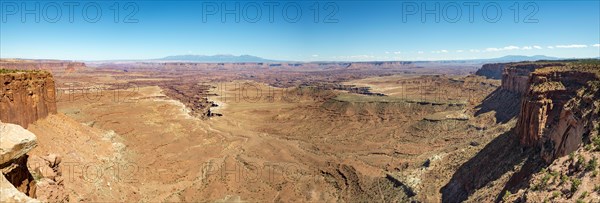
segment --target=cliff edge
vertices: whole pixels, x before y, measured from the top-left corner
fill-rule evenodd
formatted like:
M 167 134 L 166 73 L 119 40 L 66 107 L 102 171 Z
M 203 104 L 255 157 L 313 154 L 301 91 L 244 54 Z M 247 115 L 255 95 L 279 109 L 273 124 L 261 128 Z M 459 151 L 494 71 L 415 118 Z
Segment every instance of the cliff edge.
M 7 123 L 11 123 L 20 125 L 26 128 L 32 123 L 49 115 L 57 113 L 55 89 L 55 84 L 53 76 L 49 73 L 44 71 L 21 71 L 0 69 L 0 121 Z

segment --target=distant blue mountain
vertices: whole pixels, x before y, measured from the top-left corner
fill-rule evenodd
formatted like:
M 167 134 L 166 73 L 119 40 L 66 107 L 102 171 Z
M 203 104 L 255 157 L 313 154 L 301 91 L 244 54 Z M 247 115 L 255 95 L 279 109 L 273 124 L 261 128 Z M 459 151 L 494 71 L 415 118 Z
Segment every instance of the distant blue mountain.
M 238 56 L 232 55 L 214 55 L 210 56 L 206 55 L 176 55 L 172 56 L 169 56 L 155 60 L 168 61 L 176 61 L 199 62 L 275 62 L 275 60 L 270 60 L 255 56 L 249 55 L 242 55 Z
M 164 57 L 165 58 L 154 59 L 154 61 L 175 61 L 188 62 L 221 63 L 228 63 L 259 62 L 283 62 L 278 60 L 265 59 L 260 57 L 249 55 L 242 55 L 238 56 L 226 54 L 224 55 L 176 55 Z M 497 58 L 483 59 L 459 60 L 448 60 L 438 61 L 436 62 L 449 63 L 499 63 L 514 62 L 527 61 L 550 60 L 560 60 L 566 58 L 560 58 L 541 55 L 528 56 L 520 55 L 509 55 Z
M 501 57 L 497 58 L 481 59 L 457 60 L 449 60 L 439 61 L 437 62 L 448 63 L 502 63 L 515 62 L 528 61 L 549 60 L 563 60 L 567 58 L 562 58 L 546 56 L 542 55 L 527 56 L 521 55 L 508 55 Z
M 490 59 L 488 59 L 488 60 L 500 62 L 510 62 L 529 61 L 548 60 L 559 60 L 563 58 L 561 58 L 553 57 L 541 55 L 528 56 L 518 55 L 509 55 L 498 58 Z
M 429 61 L 417 61 L 420 62 L 427 62 L 450 63 L 459 63 L 474 64 L 497 63 L 504 63 L 515 62 L 528 61 L 551 60 L 553 60 L 578 59 L 576 58 L 563 58 L 553 57 L 541 55 L 528 56 L 520 55 L 509 55 L 497 58 L 479 59 L 475 59 L 455 60 L 451 60 Z

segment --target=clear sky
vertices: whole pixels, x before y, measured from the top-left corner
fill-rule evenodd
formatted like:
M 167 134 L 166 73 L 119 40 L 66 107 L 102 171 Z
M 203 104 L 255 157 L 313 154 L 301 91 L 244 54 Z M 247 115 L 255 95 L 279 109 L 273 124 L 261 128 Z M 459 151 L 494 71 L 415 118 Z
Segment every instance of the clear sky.
M 303 61 L 435 60 L 489 58 L 511 55 L 545 55 L 559 57 L 600 57 L 600 1 L 490 1 L 486 2 L 466 1 L 247 1 L 135 1 L 129 4 L 125 1 L 98 1 L 73 3 L 54 1 L 12 1 L 1 0 L 0 58 L 68 59 L 73 60 L 150 59 L 183 54 L 212 55 L 218 54 L 253 55 L 269 59 Z

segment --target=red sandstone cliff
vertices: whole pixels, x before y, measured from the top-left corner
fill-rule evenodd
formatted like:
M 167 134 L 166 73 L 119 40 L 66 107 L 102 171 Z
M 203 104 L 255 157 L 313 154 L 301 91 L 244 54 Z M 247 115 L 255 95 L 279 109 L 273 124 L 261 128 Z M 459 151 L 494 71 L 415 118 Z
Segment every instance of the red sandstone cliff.
M 599 121 L 600 109 L 600 82 L 594 81 L 586 84 L 582 91 L 579 91 L 573 99 L 569 100 L 561 112 L 558 122 L 552 123 L 543 143 L 549 143 L 547 144 L 543 144 L 542 152 L 545 160 L 552 160 L 558 157 L 563 156 L 577 149 L 585 138 L 586 135 L 589 135 L 594 125 L 593 121 Z
M 565 158 L 558 158 L 572 152 L 579 153 L 585 150 L 586 156 L 581 156 L 582 163 L 591 163 L 590 157 L 598 151 L 580 149 L 583 145 L 590 146 L 590 141 L 596 138 L 600 123 L 600 60 L 573 60 L 569 61 L 537 62 L 510 64 L 504 70 L 502 87 L 496 92 L 493 101 L 503 104 L 490 109 L 496 110 L 511 109 L 518 98 L 509 98 L 507 92 L 520 93 L 521 104 L 516 126 L 513 132 L 508 131 L 498 136 L 457 169 L 448 184 L 441 188 L 442 202 L 540 202 L 547 200 L 557 202 L 575 202 L 575 198 L 582 198 L 583 190 L 587 194 L 592 192 L 592 187 L 584 187 L 575 193 L 573 191 L 574 179 L 581 180 L 582 185 L 593 185 L 597 183 L 596 175 L 591 176 L 587 168 L 577 173 L 575 163 L 581 161 L 573 159 L 567 163 Z M 542 181 L 555 176 L 549 174 L 560 174 L 555 177 L 561 181 Z M 531 194 L 537 193 L 539 198 L 529 198 Z M 556 196 L 551 199 L 543 199 L 549 196 Z M 566 182 L 561 179 L 568 178 Z M 585 198 L 597 198 L 593 196 Z
M 85 63 L 79 62 L 66 61 L 52 60 L 20 60 L 0 59 L 0 69 L 19 70 L 44 70 L 53 73 L 67 73 L 85 69 L 86 67 Z
M 529 63 L 510 63 L 504 64 L 504 68 L 502 71 L 502 83 L 501 88 L 509 91 L 523 95 L 528 91 L 530 80 L 529 82 L 530 74 L 535 70 L 540 69 L 545 67 L 560 66 L 566 65 L 564 63 L 552 62 L 553 63 L 545 62 L 533 62 Z
M 43 118 L 50 114 L 57 112 L 55 100 L 55 85 L 53 77 L 50 73 L 43 71 L 28 71 L 24 72 L 20 72 L 0 73 L 0 118 L 1 122 L 18 124 L 26 128 L 32 123 L 39 119 Z
M 567 64 L 556 65 L 551 67 L 533 69 L 528 80 L 526 91 L 522 99 L 520 112 L 517 124 L 515 129 L 521 145 L 542 147 L 542 156 L 547 161 L 551 161 L 557 157 L 563 156 L 577 149 L 583 141 L 584 136 L 589 133 L 592 126 L 592 120 L 597 119 L 598 115 L 600 93 L 598 89 L 600 85 L 598 75 L 592 71 L 590 72 L 571 67 Z M 522 89 L 520 82 L 505 84 L 516 90 Z M 600 67 L 595 67 L 591 70 L 600 70 Z
M 507 90 L 511 92 L 521 94 L 521 95 L 526 93 L 528 87 L 528 83 L 529 75 L 532 70 L 528 68 L 524 67 L 508 67 L 503 70 L 502 84 L 501 87 L 502 89 Z

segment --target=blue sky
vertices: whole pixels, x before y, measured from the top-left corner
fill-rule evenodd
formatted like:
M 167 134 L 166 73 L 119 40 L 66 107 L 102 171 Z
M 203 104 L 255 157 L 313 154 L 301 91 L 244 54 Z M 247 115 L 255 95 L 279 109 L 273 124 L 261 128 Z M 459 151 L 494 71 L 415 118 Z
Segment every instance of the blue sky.
M 485 2 L 465 1 L 227 1 L 142 1 L 129 4 L 125 1 L 100 1 L 84 2 L 74 5 L 58 1 L 4 1 L 0 1 L 0 58 L 66 59 L 75 60 L 151 59 L 172 55 L 189 54 L 207 55 L 224 54 L 248 54 L 270 59 L 302 61 L 362 61 L 385 60 L 435 60 L 489 58 L 511 55 L 544 55 L 560 57 L 600 57 L 600 1 L 489 1 Z M 96 9 L 101 11 L 102 15 L 96 15 Z

